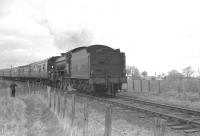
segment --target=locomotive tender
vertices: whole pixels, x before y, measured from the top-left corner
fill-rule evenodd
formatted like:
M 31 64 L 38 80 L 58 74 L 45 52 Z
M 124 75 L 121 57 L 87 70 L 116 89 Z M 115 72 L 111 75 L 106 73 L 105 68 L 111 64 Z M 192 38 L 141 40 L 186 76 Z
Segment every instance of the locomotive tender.
M 92 45 L 87 47 L 79 47 L 65 53 L 61 53 L 61 56 L 52 57 L 44 60 L 33 63 L 28 65 L 5 69 L 0 70 L 0 77 L 8 79 L 26 80 L 33 81 L 40 81 L 44 83 L 50 82 L 52 86 L 53 85 L 60 88 L 72 88 L 79 91 L 96 94 L 96 93 L 100 94 L 104 94 L 115 95 L 119 89 L 121 90 L 122 83 L 126 83 L 125 59 L 125 54 L 118 49 L 115 50 L 107 46 L 103 45 Z

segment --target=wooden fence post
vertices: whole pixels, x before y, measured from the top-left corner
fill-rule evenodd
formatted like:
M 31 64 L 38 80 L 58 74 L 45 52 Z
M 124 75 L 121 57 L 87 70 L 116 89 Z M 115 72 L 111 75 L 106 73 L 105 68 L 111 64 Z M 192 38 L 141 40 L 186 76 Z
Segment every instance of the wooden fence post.
M 166 122 L 164 119 L 161 119 L 155 118 L 155 123 L 154 136 L 165 136 Z
M 185 89 L 185 83 L 183 79 L 182 82 L 182 92 L 184 96 L 184 100 L 187 101 L 187 95 Z
M 37 83 L 37 87 L 36 94 L 39 94 L 39 83 Z
M 51 97 L 52 96 L 51 109 L 54 110 L 54 100 L 55 102 L 54 97 L 54 93 L 55 87 L 51 93 L 52 93 Z
M 35 86 L 36 88 L 35 82 L 33 82 L 33 94 L 35 94 Z
M 43 87 L 41 87 L 40 90 L 40 94 L 44 99 L 45 101 L 44 93 L 45 91 Z
M 40 94 L 40 90 L 41 88 L 39 83 L 38 90 L 38 94 L 37 92 L 38 96 Z
M 56 108 L 56 88 L 54 88 L 54 108 L 53 108 L 55 112 Z
M 39 89 L 39 83 L 37 83 L 36 95 L 37 93 L 38 95 Z
M 73 128 L 74 121 L 75 115 L 75 94 L 72 94 L 72 107 L 71 120 L 71 128 Z
M 10 92 L 10 88 L 9 87 L 5 89 L 5 92 L 3 96 L 6 98 L 6 101 L 9 96 Z M 15 97 L 17 97 L 17 89 L 15 92 Z
M 30 85 L 28 80 L 27 83 L 28 88 L 29 92 L 29 96 L 30 94 Z
M 151 92 L 151 87 L 150 80 L 148 80 L 148 91 Z
M 42 93 L 43 91 L 42 95 L 45 101 L 45 103 L 46 101 L 48 105 L 48 88 L 44 89 L 46 88 L 42 88 Z
M 47 102 L 49 107 L 51 107 L 51 87 L 49 86 L 47 86 Z
M 135 89 L 134 78 L 133 80 L 132 78 L 133 84 L 133 92 Z
M 61 93 L 59 89 L 57 99 L 57 111 L 58 115 L 60 115 L 60 111 L 61 101 Z
M 59 102 L 58 97 L 58 91 L 56 94 L 56 106 L 55 111 L 58 115 L 59 114 L 58 111 L 58 100 Z
M 59 98 L 59 116 L 62 117 L 63 117 L 63 97 L 60 93 Z
M 142 86 L 142 80 L 140 80 L 140 89 L 141 93 L 143 89 Z
M 52 87 L 50 91 L 49 94 L 50 92 L 49 97 L 49 108 L 53 107 L 52 106 Z
M 33 94 L 34 88 L 34 82 L 32 82 L 32 89 L 31 94 Z
M 48 105 L 48 88 L 45 88 L 44 86 L 43 90 L 43 94 L 42 94 L 45 99 L 45 100 L 47 103 Z
M 42 95 L 45 99 L 47 103 L 48 98 L 47 100 L 48 96 L 48 92 L 47 88 L 43 87 L 42 90 L 43 94 L 42 92 Z
M 40 89 L 40 83 L 38 83 L 37 95 L 38 93 L 39 95 Z
M 64 97 L 63 108 L 63 119 L 65 116 L 65 114 L 67 106 L 67 98 L 66 93 L 64 93 Z
M 84 125 L 83 136 L 88 136 L 88 98 L 85 98 L 84 103 Z
M 104 136 L 111 136 L 112 124 L 112 109 L 110 104 L 106 104 L 106 109 L 105 113 L 106 111 L 105 118 L 105 129 Z
M 161 93 L 161 89 L 160 80 L 158 80 L 158 92 Z
M 40 95 L 42 96 L 42 92 L 43 92 L 41 85 L 39 91 L 40 89 L 39 94 Z

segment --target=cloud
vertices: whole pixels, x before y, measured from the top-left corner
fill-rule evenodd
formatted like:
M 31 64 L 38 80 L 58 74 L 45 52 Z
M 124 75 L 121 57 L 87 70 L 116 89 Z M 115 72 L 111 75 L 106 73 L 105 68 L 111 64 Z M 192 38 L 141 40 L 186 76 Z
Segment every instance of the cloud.
M 46 37 L 54 39 L 52 45 L 63 51 L 66 51 L 79 46 L 87 46 L 91 44 L 93 39 L 93 35 L 87 28 L 83 27 L 82 28 L 80 24 L 71 25 L 69 13 L 67 17 L 63 13 L 67 11 L 65 7 L 62 5 L 66 5 L 66 2 L 61 0 L 59 5 L 55 6 L 54 6 L 55 2 L 56 1 L 48 1 L 48 2 L 44 0 L 39 1 L 27 0 L 15 0 L 15 7 L 14 5 L 13 7 L 11 3 L 12 10 L 10 11 L 15 11 L 9 13 L 8 17 L 5 18 L 3 23 L 0 23 L 3 28 L 0 27 L 0 30 L 3 30 L 4 34 L 7 34 L 17 36 L 22 36 L 30 39 L 32 36 L 37 41 L 35 37 Z M 55 10 L 54 9 L 57 10 L 52 14 L 48 14 L 50 13 Z M 51 10 L 50 12 L 49 7 L 49 5 Z M 10 23 L 10 22 L 14 22 L 15 23 Z M 54 7 L 52 7 L 51 3 Z M 19 5 L 24 5 L 22 6 Z
M 7 50 L 1 51 L 1 55 L 0 60 L 1 62 L 5 62 L 0 64 L 0 65 L 6 67 L 8 65 L 12 65 L 16 66 L 20 64 L 24 64 L 31 61 L 34 61 L 36 58 L 39 59 L 31 49 L 17 48 L 19 49 Z
M 32 5 L 29 3 L 27 3 L 31 1 L 19 0 L 1 0 L 0 3 L 0 59 L 0 68 L 5 68 L 11 65 L 18 66 L 27 64 L 50 57 L 55 55 L 59 55 L 60 53 L 57 48 L 53 45 L 53 38 L 49 33 L 48 29 L 37 22 L 35 21 L 35 17 L 41 18 L 39 14 L 40 12 L 37 7 Z
M 3 17 L 9 13 L 11 9 L 10 5 L 11 5 L 14 0 L 0 0 L 0 16 Z
M 191 2 L 178 0 L 176 1 L 170 0 L 166 2 L 155 0 L 149 2 L 148 0 L 140 1 L 127 0 L 125 3 L 121 0 L 117 1 L 113 0 L 54 0 L 0 0 L 0 60 L 1 58 L 0 66 L 6 64 L 10 64 L 18 62 L 18 65 L 41 59 L 47 57 L 55 55 L 59 55 L 60 52 L 65 52 L 78 46 L 85 46 L 96 43 L 108 45 L 114 48 L 120 48 L 121 50 L 126 52 L 127 64 L 136 66 L 140 69 L 153 73 L 156 71 L 161 72 L 168 71 L 172 68 L 178 69 L 182 69 L 184 65 L 198 66 L 198 59 L 194 62 L 192 58 L 186 62 L 184 56 L 198 56 L 199 46 L 200 42 L 199 37 L 200 25 L 200 19 L 198 18 L 199 8 L 199 1 L 195 0 Z M 10 57 L 14 57 L 13 61 Z
M 47 39 L 35 38 L 38 40 L 34 40 L 34 37 L 29 38 L 25 38 L 22 36 L 14 37 L 16 36 L 10 35 L 4 35 L 0 34 L 0 67 L 6 68 L 8 65 L 12 65 L 16 66 L 28 64 L 33 62 L 47 58 L 51 56 L 59 55 L 60 54 L 58 50 L 50 43 L 52 43 L 52 39 L 45 38 Z

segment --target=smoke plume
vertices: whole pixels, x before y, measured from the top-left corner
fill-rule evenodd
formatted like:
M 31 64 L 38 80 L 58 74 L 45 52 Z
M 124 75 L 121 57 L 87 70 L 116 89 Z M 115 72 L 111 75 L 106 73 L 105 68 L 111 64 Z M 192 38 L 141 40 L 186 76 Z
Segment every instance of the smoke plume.
M 48 29 L 50 35 L 53 36 L 54 41 L 54 45 L 59 49 L 63 51 L 71 50 L 71 49 L 82 46 L 89 46 L 92 42 L 93 38 L 93 34 L 91 32 L 84 28 L 75 29 L 70 27 L 71 26 L 66 26 L 66 28 L 60 29 L 57 28 L 52 25 L 51 24 L 48 20 L 49 19 L 42 19 L 40 20 L 36 19 L 35 18 L 36 22 L 45 27 Z
M 82 29 L 78 30 L 70 30 L 62 32 L 52 32 L 52 30 L 50 34 L 53 36 L 54 40 L 54 45 L 60 49 L 61 50 L 66 50 L 64 51 L 69 50 L 77 47 L 84 46 L 89 46 L 92 42 L 92 34 L 88 31 L 85 29 Z

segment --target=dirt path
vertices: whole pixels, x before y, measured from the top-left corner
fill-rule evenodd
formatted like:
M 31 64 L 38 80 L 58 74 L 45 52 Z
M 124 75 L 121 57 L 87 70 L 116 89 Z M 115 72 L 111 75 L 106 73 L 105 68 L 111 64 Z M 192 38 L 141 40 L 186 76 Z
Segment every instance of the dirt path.
M 27 130 L 27 136 L 63 136 L 64 134 L 64 132 L 58 121 L 58 120 L 54 113 L 51 112 L 49 108 L 45 105 L 37 95 L 32 95 L 34 96 L 30 96 L 19 98 L 23 100 L 26 105 L 25 113 L 27 122 L 26 121 L 25 127 Z

